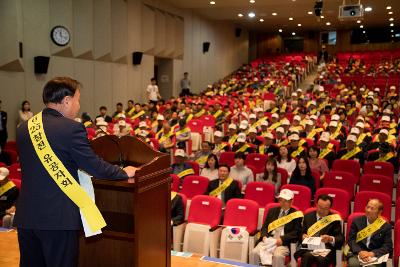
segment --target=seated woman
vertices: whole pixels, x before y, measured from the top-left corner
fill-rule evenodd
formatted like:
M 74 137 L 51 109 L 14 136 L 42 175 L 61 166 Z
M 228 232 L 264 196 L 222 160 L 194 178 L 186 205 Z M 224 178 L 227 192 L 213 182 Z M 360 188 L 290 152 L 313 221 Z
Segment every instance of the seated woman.
M 281 186 L 281 174 L 277 172 L 277 168 L 278 168 L 276 159 L 274 158 L 269 158 L 265 165 L 264 173 L 258 174 L 257 173 L 256 180 L 256 181 L 269 183 L 275 186 L 275 191 L 276 195 L 279 191 Z
M 214 154 L 210 154 L 207 159 L 205 166 L 201 171 L 200 175 L 206 177 L 211 181 L 212 180 L 218 179 L 218 171 L 219 165 L 217 156 Z
M 306 186 L 311 189 L 312 196 L 314 196 L 316 190 L 315 185 L 315 181 L 313 176 L 311 170 L 307 157 L 300 157 L 298 161 L 295 169 L 292 174 L 290 181 L 290 184 L 294 184 Z
M 310 147 L 308 151 L 308 158 L 311 170 L 315 170 L 319 172 L 321 179 L 325 174 L 325 173 L 329 171 L 327 164 L 325 160 L 319 158 L 320 150 L 317 146 L 313 145 L 315 146 Z
M 292 173 L 296 167 L 296 161 L 293 159 L 291 157 L 286 146 L 281 146 L 279 150 L 279 153 L 277 157 L 277 164 L 279 168 L 281 168 L 285 169 L 288 173 L 289 177 L 293 174 Z

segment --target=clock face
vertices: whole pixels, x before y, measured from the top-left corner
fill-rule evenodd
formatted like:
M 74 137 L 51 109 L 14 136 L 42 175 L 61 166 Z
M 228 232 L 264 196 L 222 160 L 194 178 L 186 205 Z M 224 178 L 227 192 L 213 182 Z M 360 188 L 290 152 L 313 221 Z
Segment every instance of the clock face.
M 59 46 L 63 46 L 67 45 L 70 41 L 70 34 L 66 27 L 61 26 L 57 26 L 53 28 L 51 32 L 51 38 L 54 43 Z

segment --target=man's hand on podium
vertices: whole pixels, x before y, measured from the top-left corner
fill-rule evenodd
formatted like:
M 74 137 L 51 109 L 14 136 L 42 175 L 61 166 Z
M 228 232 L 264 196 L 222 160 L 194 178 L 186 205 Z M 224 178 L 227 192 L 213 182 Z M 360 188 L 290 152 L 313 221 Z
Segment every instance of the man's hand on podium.
M 139 168 L 137 168 L 132 166 L 128 166 L 123 169 L 127 174 L 130 177 L 134 177 L 136 172 L 137 171 L 141 169 Z

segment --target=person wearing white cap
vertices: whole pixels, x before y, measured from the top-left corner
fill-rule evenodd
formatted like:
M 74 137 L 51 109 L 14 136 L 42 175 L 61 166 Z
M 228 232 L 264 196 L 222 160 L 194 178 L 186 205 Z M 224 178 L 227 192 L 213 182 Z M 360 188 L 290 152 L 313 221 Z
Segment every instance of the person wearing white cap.
M 287 145 L 289 142 L 289 141 L 286 137 L 284 128 L 282 127 L 277 127 L 275 133 L 275 141 L 274 139 L 275 144 L 279 146 L 283 145 Z
M 247 138 L 245 133 L 239 133 L 235 143 L 232 147 L 232 151 L 238 153 L 238 152 L 242 152 L 246 154 L 252 153 L 254 152 L 254 148 L 249 144 L 246 142 Z
M 0 219 L 2 218 L 3 223 L 3 227 L 8 228 L 12 228 L 12 222 L 14 217 L 15 209 L 15 204 L 19 194 L 19 191 L 15 184 L 8 178 L 9 171 L 6 167 L 1 167 L 0 170 Z
M 247 129 L 249 125 L 247 120 L 242 120 L 240 123 L 239 128 L 241 132 L 246 132 Z
M 336 159 L 335 149 L 336 149 L 334 145 L 330 143 L 330 133 L 328 132 L 322 132 L 322 133 L 319 140 L 319 144 L 320 150 L 319 157 L 320 159 L 324 159 L 328 161 L 328 167 L 331 168 L 334 160 Z
M 263 120 L 261 123 L 260 127 L 261 129 L 261 133 L 264 134 L 268 132 L 268 128 L 269 124 L 267 120 Z
M 114 130 L 114 134 L 119 137 L 130 135 L 130 132 L 128 128 L 127 129 L 127 124 L 125 120 L 121 120 L 117 122 L 118 127 Z
M 346 140 L 346 146 L 345 148 L 340 150 L 337 154 L 337 159 L 352 160 L 360 161 L 359 162 L 362 167 L 363 166 L 364 160 L 364 154 L 361 148 L 356 145 L 357 141 L 357 137 L 353 134 L 349 134 Z
M 329 128 L 330 138 L 333 140 L 337 140 L 342 144 L 344 144 L 345 140 L 346 137 L 344 133 L 345 131 L 341 123 L 339 123 L 336 121 L 331 121 L 329 124 Z
M 158 114 L 156 118 L 156 121 L 153 121 L 152 126 L 152 131 L 155 133 L 157 133 L 162 130 L 163 125 L 165 118 L 162 114 Z
M 173 163 L 171 167 L 172 169 L 172 173 L 177 175 L 180 179 L 182 184 L 183 178 L 189 175 L 195 175 L 195 173 L 192 167 L 189 163 L 185 162 L 186 160 L 186 154 L 184 150 L 182 149 L 176 149 L 174 153 L 175 162 Z
M 158 140 L 160 147 L 160 151 L 165 153 L 169 153 L 171 148 L 175 146 L 175 142 L 174 144 L 173 139 L 174 134 L 172 129 L 171 131 L 171 127 L 168 122 L 164 122 L 163 125 L 163 129 L 156 134 L 156 139 Z
M 383 143 L 387 143 L 393 147 L 396 147 L 397 143 L 396 142 L 396 137 L 390 134 L 388 130 L 386 129 L 380 129 L 378 134 L 376 134 L 372 140 L 372 142 L 367 148 L 369 151 L 372 150 L 378 149 L 380 144 Z
M 291 243 L 297 243 L 301 234 L 303 214 L 292 207 L 293 197 L 294 199 L 294 193 L 288 189 L 282 189 L 277 197 L 280 205 L 277 207 L 270 208 L 268 212 L 265 220 L 261 229 L 261 234 L 257 245 L 250 254 L 250 263 L 259 265 L 261 258 L 261 263 L 264 265 L 270 265 L 280 267 L 285 266 L 285 257 L 290 254 L 289 247 Z M 267 254 L 272 255 L 272 262 L 265 261 Z M 272 250 L 263 249 L 264 246 L 269 246 L 273 248 L 273 252 L 267 252 Z
M 195 152 L 193 156 L 192 155 L 191 160 L 197 162 L 199 165 L 202 169 L 207 161 L 208 156 L 212 153 L 212 146 L 211 142 L 204 140 L 201 143 L 201 149 Z
M 236 124 L 232 123 L 228 125 L 228 133 L 227 135 L 223 137 L 223 142 L 228 142 L 231 147 L 233 146 L 236 141 L 236 140 L 238 136 L 237 132 L 237 128 Z
M 267 132 L 263 135 L 264 137 L 264 143 L 258 147 L 258 153 L 267 155 L 269 157 L 274 157 L 278 155 L 279 151 L 278 147 L 275 145 L 274 144 L 274 137 L 272 133 L 268 132 Z
M 302 141 L 305 143 L 303 145 L 299 145 L 300 138 L 298 134 L 296 133 L 292 134 L 289 137 L 290 144 L 288 148 L 288 151 L 292 158 L 298 158 L 306 155 L 305 147 L 303 147 L 307 145 L 307 142 Z
M 286 133 L 287 131 L 288 133 L 290 126 L 290 121 L 286 118 L 285 118 L 281 120 L 281 128 L 282 126 Z
M 191 137 L 191 131 L 189 127 L 187 127 L 187 124 L 185 119 L 180 119 L 178 122 L 179 126 L 180 127 L 176 129 L 175 134 L 177 145 L 178 148 L 182 148 L 182 149 L 186 148 L 186 141 L 188 141 Z
M 262 141 L 257 138 L 257 129 L 252 127 L 248 130 L 248 134 L 247 141 L 248 143 L 254 145 L 255 149 L 258 150 L 258 148 L 262 143 Z

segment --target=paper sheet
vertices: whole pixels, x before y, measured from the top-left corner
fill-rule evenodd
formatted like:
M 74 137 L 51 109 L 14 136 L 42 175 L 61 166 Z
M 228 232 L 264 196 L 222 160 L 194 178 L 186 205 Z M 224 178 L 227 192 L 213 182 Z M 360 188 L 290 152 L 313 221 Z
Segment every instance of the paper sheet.
M 375 257 L 371 258 L 371 261 L 367 262 L 362 261 L 360 257 L 358 256 L 359 261 L 362 266 L 368 266 L 378 264 L 380 264 L 388 261 L 389 257 L 389 254 L 386 254 L 378 258 Z
M 316 250 L 325 249 L 325 242 L 324 244 L 321 240 L 321 237 L 308 237 L 304 239 L 302 243 L 303 245 L 307 245 L 307 249 L 312 250 Z

